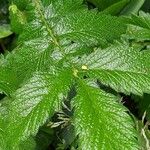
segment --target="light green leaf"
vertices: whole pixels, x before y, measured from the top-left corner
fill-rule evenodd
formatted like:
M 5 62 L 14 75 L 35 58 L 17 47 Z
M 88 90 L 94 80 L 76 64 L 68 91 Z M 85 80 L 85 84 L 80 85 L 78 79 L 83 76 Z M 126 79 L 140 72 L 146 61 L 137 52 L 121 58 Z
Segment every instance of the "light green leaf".
M 108 0 L 86 0 L 92 3 L 101 10 L 103 10 L 112 5 L 119 2 L 121 0 L 110 0 L 112 1 Z
M 112 5 L 105 9 L 104 9 L 102 13 L 114 15 L 118 15 L 121 11 L 130 1 L 131 0 L 122 0 Z
M 79 84 L 77 92 L 79 93 L 77 95 L 73 102 L 74 112 L 74 118 L 73 123 L 75 127 L 76 135 L 80 136 L 79 137 L 79 149 L 86 150 L 120 150 L 124 149 L 131 150 L 139 150 L 138 143 L 137 139 L 138 135 L 135 130 L 134 125 L 134 123 L 130 116 L 126 113 L 127 111 L 122 105 L 122 104 L 118 102 L 118 97 L 116 97 L 110 94 L 106 93 L 97 87 L 92 83 L 81 82 Z
M 125 37 L 127 37 L 129 39 L 133 39 L 137 41 L 139 41 L 150 40 L 150 14 L 142 12 L 141 13 L 140 11 L 139 16 L 135 15 L 132 15 L 132 17 L 130 19 L 128 27 L 127 32 L 125 35 Z
M 126 37 L 129 39 L 133 39 L 137 41 L 139 41 L 150 40 L 150 30 L 149 29 L 145 29 L 137 26 L 129 25 L 127 31 L 127 32 L 125 36 Z
M 24 27 L 26 23 L 26 17 L 25 13 L 19 10 L 16 5 L 12 4 L 9 8 L 10 17 L 11 21 L 11 26 L 12 30 L 16 33 L 21 33 L 22 32 Z
M 5 25 L 0 25 L 0 39 L 3 38 L 7 37 L 12 34 L 12 32 L 10 26 L 7 24 L 3 24 Z
M 126 15 L 137 14 L 138 12 L 142 6 L 144 4 L 145 0 L 130 0 L 130 2 L 124 9 L 121 13 L 122 15 Z

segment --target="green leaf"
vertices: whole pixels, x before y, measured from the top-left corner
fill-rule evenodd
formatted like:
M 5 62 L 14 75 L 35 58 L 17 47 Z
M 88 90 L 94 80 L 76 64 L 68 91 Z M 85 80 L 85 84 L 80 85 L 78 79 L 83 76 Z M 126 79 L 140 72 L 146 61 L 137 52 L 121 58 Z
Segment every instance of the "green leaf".
M 16 5 L 15 6 L 14 4 L 10 6 L 9 9 L 11 22 L 11 26 L 12 30 L 16 33 L 21 33 L 26 23 L 26 17 L 25 13 L 19 10 Z
M 73 42 L 77 42 L 87 44 L 96 44 L 94 43 L 102 44 L 107 41 L 111 42 L 113 40 L 118 38 L 121 34 L 125 32 L 125 27 L 122 23 L 122 21 L 115 17 L 108 16 L 99 14 L 96 13 L 98 12 L 92 12 L 88 11 L 85 7 L 81 5 L 82 1 L 81 0 L 75 1 L 76 0 L 55 1 L 49 2 L 43 1 L 44 5 L 44 6 L 41 4 L 39 0 L 34 2 L 34 6 L 35 5 L 37 9 L 35 11 L 35 18 L 33 22 L 26 28 L 25 29 L 25 34 L 22 34 L 21 39 L 24 40 L 32 38 L 33 39 L 38 38 L 44 35 L 48 35 L 50 41 L 62 47 L 63 47 L 64 43 L 64 41 L 69 44 L 71 39 Z M 50 35 L 52 39 L 50 39 L 49 35 Z M 64 6 L 66 7 L 62 7 L 62 5 Z M 109 23 L 112 22 L 111 24 Z M 29 34 L 32 33 L 34 34 Z
M 139 12 L 139 16 L 135 15 L 132 15 L 131 18 L 131 24 L 136 25 L 140 27 L 147 28 L 145 29 L 150 29 L 150 14 L 149 13 L 145 13 L 141 11 Z
M 14 91 L 12 90 L 17 88 L 16 87 L 17 79 L 14 73 L 8 69 L 7 70 L 2 68 L 0 68 L 0 93 L 6 93 L 4 94 L 8 95 Z
M 4 137 L 4 132 L 2 128 L 3 124 L 3 123 L 2 119 L 1 120 L 0 118 L 0 150 L 6 149 L 6 145 Z M 1 117 L 0 115 L 1 119 L 2 118 L 2 115 Z
M 144 3 L 146 1 L 144 0 L 128 0 L 130 1 L 126 0 L 127 1 L 123 0 L 110 0 L 112 1 L 108 0 L 86 0 L 92 3 L 97 7 L 101 10 L 99 11 L 103 11 L 107 13 L 116 14 L 117 11 L 117 14 L 120 10 L 120 15 L 126 15 L 137 14 L 140 9 Z
M 41 50 L 43 49 L 38 49 L 37 47 L 33 48 L 28 46 L 22 46 L 24 47 L 19 47 L 12 52 L 14 53 L 9 53 L 4 60 L 4 58 L 1 59 L 0 76 L 1 81 L 0 82 L 0 87 L 1 91 L 6 93 L 7 95 L 12 93 L 19 88 L 19 86 L 32 76 L 32 75 L 34 71 L 42 70 L 44 71 L 47 66 L 42 64 L 45 64 L 45 62 L 50 62 L 50 60 L 49 59 L 45 60 L 48 56 L 48 48 L 44 51 Z M 44 59 L 42 61 L 42 58 L 46 58 Z
M 108 0 L 86 0 L 92 3 L 101 10 L 103 10 L 112 5 L 119 2 L 121 0 L 110 0 L 112 1 Z
M 112 5 L 105 9 L 104 9 L 102 13 L 108 14 L 115 15 L 119 14 L 124 7 L 131 1 L 129 0 L 122 0 Z
M 150 40 L 150 30 L 142 28 L 137 26 L 129 25 L 127 31 L 127 32 L 125 36 L 126 37 L 129 39 L 133 39 L 137 41 L 139 41 Z
M 12 32 L 9 25 L 7 24 L 2 24 L 4 25 L 0 25 L 0 39 L 3 38 L 7 37 L 12 34 Z
M 30 0 L 20 0 L 22 1 L 18 0 L 9 0 L 11 3 L 12 4 L 18 5 L 17 6 L 20 10 L 24 10 L 30 2 Z
M 106 49 L 98 49 L 94 52 L 87 56 L 86 55 L 81 58 L 76 60 L 79 68 L 86 72 L 91 78 L 95 78 L 99 79 L 101 83 L 114 89 L 118 92 L 120 92 L 128 94 L 133 93 L 133 94 L 142 95 L 144 92 L 149 93 L 150 91 L 150 74 L 149 76 L 150 70 L 150 55 L 149 51 L 141 51 L 140 47 L 131 47 L 126 43 L 116 43 Z M 87 68 L 86 70 L 84 67 L 85 65 Z
M 137 14 L 140 9 L 144 3 L 146 1 L 144 0 L 129 0 L 131 1 L 124 9 L 121 13 L 122 15 L 126 15 Z
M 61 109 L 61 101 L 63 98 L 63 94 L 66 94 L 69 89 L 69 87 L 71 83 L 71 75 L 69 70 L 63 70 L 65 71 L 61 71 L 56 74 L 40 73 L 40 72 L 35 74 L 28 82 L 15 92 L 12 96 L 12 102 L 9 103 L 8 110 L 8 115 L 7 119 L 9 123 L 7 127 L 5 129 L 5 135 L 7 140 L 6 142 L 8 146 L 13 149 L 14 148 L 18 145 L 21 140 L 24 140 L 31 135 L 35 135 L 37 133 L 39 126 L 43 125 L 47 119 L 53 115 L 55 111 L 57 111 Z
M 85 149 L 92 150 L 94 149 L 99 150 L 103 149 L 104 150 L 118 150 L 125 149 L 132 150 L 130 149 L 139 150 L 137 138 L 138 136 L 136 132 L 134 127 L 134 123 L 130 116 L 125 112 L 127 111 L 118 101 L 118 97 L 116 97 L 110 94 L 106 93 L 100 89 L 92 82 L 93 83 L 88 83 L 80 81 L 77 92 L 78 93 L 76 98 L 75 98 L 73 102 L 74 110 L 74 118 L 73 123 L 75 127 L 76 135 L 80 136 L 79 137 L 79 149 Z
M 131 17 L 129 23 L 128 27 L 127 32 L 125 35 L 125 37 L 127 37 L 129 39 L 133 39 L 137 41 L 139 41 L 150 40 L 150 14 L 142 12 L 141 13 L 140 11 L 139 16 L 135 15 L 132 15 L 132 19 Z

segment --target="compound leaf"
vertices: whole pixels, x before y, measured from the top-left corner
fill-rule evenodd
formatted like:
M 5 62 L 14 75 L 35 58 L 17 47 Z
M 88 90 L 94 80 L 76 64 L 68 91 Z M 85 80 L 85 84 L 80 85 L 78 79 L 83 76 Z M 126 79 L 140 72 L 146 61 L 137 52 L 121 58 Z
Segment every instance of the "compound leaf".
M 55 64 L 66 55 L 65 49 L 70 52 L 79 50 L 81 45 L 88 48 L 97 45 L 101 45 L 107 42 L 107 41 L 111 42 L 115 39 L 119 38 L 121 34 L 125 33 L 126 28 L 122 23 L 119 18 L 105 15 L 101 15 L 90 11 L 82 5 L 82 0 L 75 1 L 77 0 L 46 1 L 42 1 L 38 0 L 31 3 L 27 4 L 27 8 L 30 6 L 29 13 L 26 17 L 27 20 L 29 20 L 22 29 L 22 31 L 19 36 L 18 45 L 15 50 L 11 54 L 7 55 L 2 67 L 10 70 L 10 72 L 13 72 L 18 80 L 16 84 L 16 88 L 12 88 L 11 90 L 14 91 L 27 79 L 31 77 L 34 71 L 41 71 L 50 70 L 51 68 L 49 64 Z M 13 17 L 13 9 L 18 10 L 15 4 L 15 0 L 10 10 L 12 11 L 12 19 Z M 5 76 L 1 77 L 1 82 L 6 81 Z M 16 21 L 17 19 L 16 12 L 14 12 L 14 17 Z M 3 75 L 3 69 L 1 69 L 2 73 Z M 77 44 L 72 44 L 75 42 Z M 30 5 L 33 5 L 32 8 Z

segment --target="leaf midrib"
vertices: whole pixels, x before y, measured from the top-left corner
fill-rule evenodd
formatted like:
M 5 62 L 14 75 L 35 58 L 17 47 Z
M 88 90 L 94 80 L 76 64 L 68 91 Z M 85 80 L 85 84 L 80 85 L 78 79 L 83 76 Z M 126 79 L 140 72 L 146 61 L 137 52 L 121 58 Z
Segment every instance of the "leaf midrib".
M 44 18 L 44 13 L 43 13 L 41 4 L 41 0 L 36 0 L 32 1 L 34 2 L 38 12 L 39 12 L 39 13 L 41 17 L 42 18 L 40 18 L 43 23 L 45 26 L 49 34 L 52 39 L 52 41 L 56 46 L 60 48 L 61 46 L 59 42 L 54 33 L 54 32 L 47 22 L 45 16 Z

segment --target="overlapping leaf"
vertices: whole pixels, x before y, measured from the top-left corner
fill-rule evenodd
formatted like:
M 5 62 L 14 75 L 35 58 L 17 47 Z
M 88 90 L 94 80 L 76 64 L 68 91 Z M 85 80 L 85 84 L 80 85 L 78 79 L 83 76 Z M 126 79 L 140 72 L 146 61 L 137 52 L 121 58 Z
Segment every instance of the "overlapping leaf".
M 99 79 L 101 83 L 105 84 L 105 85 L 109 86 L 119 92 L 128 93 L 126 94 L 133 93 L 139 95 L 143 94 L 144 92 L 149 93 L 150 91 L 150 74 L 149 76 L 150 70 L 150 55 L 149 51 L 140 51 L 140 47 L 131 47 L 126 43 L 117 43 L 113 45 L 106 49 L 98 49 L 94 52 L 87 56 L 82 57 L 82 58 L 77 60 L 78 66 L 79 67 L 84 69 L 84 66 L 86 66 L 86 71 L 89 76 L 95 78 Z
M 108 1 L 104 0 L 88 0 L 86 1 L 90 2 L 100 9 L 100 11 L 101 11 L 108 14 L 108 13 L 114 15 L 118 15 L 118 14 L 122 15 L 126 15 L 137 14 L 140 9 L 144 3 L 146 1 L 144 0 L 110 0 L 112 1 L 106 0 Z
M 150 40 L 150 14 L 142 12 L 141 13 L 140 11 L 139 16 L 133 15 L 131 19 L 130 20 L 127 32 L 125 36 L 130 39 L 135 39 L 133 40 L 139 41 Z
M 6 107 L 10 108 L 8 110 L 8 118 L 10 123 L 6 126 L 5 133 L 6 137 L 8 135 L 6 143 L 13 148 L 18 145 L 21 140 L 24 140 L 32 134 L 33 136 L 38 130 L 39 126 L 43 125 L 47 119 L 53 115 L 55 111 L 56 111 L 60 110 L 61 106 L 61 101 L 63 98 L 63 94 L 66 94 L 69 89 L 69 87 L 71 83 L 71 75 L 69 71 L 65 70 L 66 71 L 61 71 L 57 74 L 53 75 L 46 73 L 37 73 L 23 86 L 15 92 L 12 96 L 12 102 Z
M 126 109 L 122 106 L 117 101 L 118 98 L 110 94 L 106 93 L 95 86 L 95 85 L 84 82 L 81 81 L 80 83 L 77 91 L 78 93 L 73 103 L 74 109 L 74 121 L 76 134 L 79 136 L 79 149 L 87 150 L 119 150 L 124 149 L 133 150 L 131 149 L 138 150 L 139 148 L 137 142 L 137 137 L 135 137 L 136 133 L 134 128 L 133 125 L 134 125 L 133 121 L 130 116 L 126 113 Z
M 126 15 L 137 14 L 142 6 L 144 4 L 145 0 L 130 0 L 130 3 L 125 7 L 121 13 L 121 14 Z
M 121 0 L 113 0 L 109 1 L 101 0 L 87 0 L 87 1 L 92 3 L 96 6 L 102 10 L 103 10 L 112 5 L 119 2 Z

